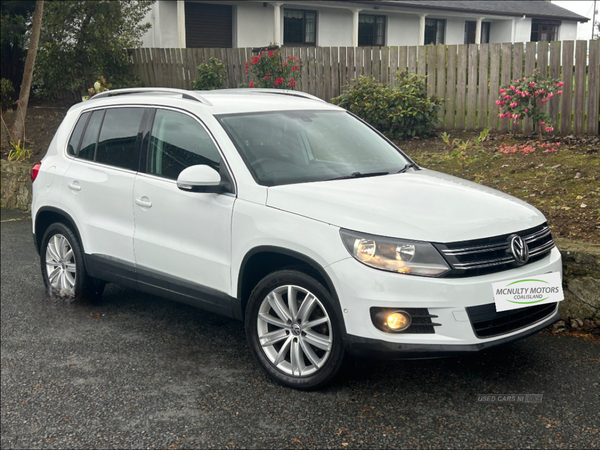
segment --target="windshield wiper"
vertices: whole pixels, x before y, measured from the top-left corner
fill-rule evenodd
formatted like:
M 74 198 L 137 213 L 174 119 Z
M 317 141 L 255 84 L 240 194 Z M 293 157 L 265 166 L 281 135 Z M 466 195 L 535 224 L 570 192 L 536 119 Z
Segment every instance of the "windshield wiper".
M 364 173 L 360 172 L 355 172 L 351 174 L 350 175 L 337 177 L 326 180 L 329 181 L 347 179 L 358 178 L 371 177 L 378 176 L 387 175 L 390 173 L 388 172 L 368 172 Z
M 403 173 L 407 171 L 407 170 L 411 168 L 415 170 L 420 170 L 419 166 L 414 163 L 408 163 L 401 169 L 396 173 Z

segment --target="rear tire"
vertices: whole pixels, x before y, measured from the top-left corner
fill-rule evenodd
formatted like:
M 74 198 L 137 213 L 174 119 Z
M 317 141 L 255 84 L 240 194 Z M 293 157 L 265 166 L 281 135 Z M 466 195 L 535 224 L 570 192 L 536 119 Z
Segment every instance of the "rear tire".
M 41 245 L 40 254 L 42 276 L 49 295 L 74 300 L 84 299 L 94 301 L 98 300 L 101 296 L 105 287 L 105 282 L 97 282 L 88 275 L 85 268 L 83 253 L 80 243 L 71 229 L 63 223 L 57 222 L 49 226 L 44 234 Z
M 316 280 L 305 273 L 293 270 L 282 270 L 270 274 L 260 281 L 251 294 L 246 312 L 246 333 L 251 351 L 265 373 L 276 382 L 284 386 L 301 390 L 314 390 L 325 386 L 338 372 L 344 360 L 345 354 L 342 341 L 342 329 L 334 308 L 334 301 L 328 291 Z

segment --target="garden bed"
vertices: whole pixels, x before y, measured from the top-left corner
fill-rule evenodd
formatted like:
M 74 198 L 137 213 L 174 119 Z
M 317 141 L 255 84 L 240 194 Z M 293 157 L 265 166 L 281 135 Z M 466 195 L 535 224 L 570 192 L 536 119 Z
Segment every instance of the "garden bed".
M 402 141 L 398 145 L 417 163 L 427 168 L 464 178 L 502 191 L 526 201 L 541 210 L 547 218 L 554 237 L 589 243 L 600 243 L 600 137 L 549 137 L 544 139 L 544 145 L 538 144 L 534 135 L 520 135 L 492 133 L 478 146 L 475 141 L 480 133 L 450 132 L 450 145 L 454 139 L 471 142 L 464 151 L 458 148 L 458 140 L 451 148 L 439 135 L 431 138 Z

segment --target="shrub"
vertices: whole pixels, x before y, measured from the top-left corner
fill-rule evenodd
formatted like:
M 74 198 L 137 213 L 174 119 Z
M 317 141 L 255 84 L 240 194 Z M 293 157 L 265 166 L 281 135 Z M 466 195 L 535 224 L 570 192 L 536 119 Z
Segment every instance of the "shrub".
M 433 130 L 438 120 L 437 115 L 440 106 L 441 100 L 433 96 L 428 98 L 425 76 L 408 72 L 398 73 L 396 87 L 392 88 L 388 85 L 377 83 L 374 78 L 361 77 L 350 84 L 342 95 L 332 99 L 332 102 L 348 110 L 361 118 L 391 139 L 404 139 L 412 137 L 425 135 Z
M 301 75 L 301 64 L 300 60 L 291 56 L 284 59 L 279 50 L 270 50 L 266 48 L 257 55 L 248 58 L 246 64 L 246 73 L 250 74 L 250 88 L 261 88 L 294 89 Z
M 198 67 L 198 75 L 196 79 L 191 81 L 192 89 L 197 90 L 208 90 L 221 89 L 226 86 L 227 77 L 226 66 L 222 61 L 212 56 L 211 56 L 208 63 L 201 63 Z
M 93 87 L 88 89 L 88 95 L 82 97 L 82 101 L 86 101 L 95 95 L 101 92 L 108 91 L 113 86 L 110 84 L 108 84 L 103 76 L 100 76 L 98 80 L 95 82 Z
M 531 118 L 534 124 L 534 129 L 538 130 L 538 136 L 540 143 L 542 139 L 542 128 L 549 132 L 553 131 L 553 127 L 550 116 L 546 110 L 545 105 L 554 94 L 561 95 L 562 93 L 561 87 L 564 83 L 554 79 L 548 79 L 535 70 L 533 75 L 524 77 L 520 80 L 516 80 L 512 83 L 501 87 L 499 92 L 500 98 L 496 103 L 501 109 L 500 118 L 509 118 L 513 119 L 515 123 L 521 118 L 526 116 Z
M 2 78 L 0 81 L 1 95 L 1 110 L 4 111 L 9 108 L 12 104 L 13 100 L 13 96 L 15 92 L 12 83 L 9 79 Z

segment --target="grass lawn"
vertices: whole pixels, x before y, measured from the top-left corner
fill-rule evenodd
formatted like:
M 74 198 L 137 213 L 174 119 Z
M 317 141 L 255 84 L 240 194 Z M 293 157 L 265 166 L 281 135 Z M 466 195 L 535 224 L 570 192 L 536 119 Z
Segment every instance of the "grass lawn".
M 528 202 L 539 209 L 546 216 L 555 238 L 564 238 L 576 241 L 600 244 L 600 138 L 572 138 L 550 137 L 544 140 L 545 146 L 539 146 L 533 136 L 491 133 L 485 141 L 477 146 L 474 141 L 480 133 L 456 132 L 450 133 L 451 139 L 470 140 L 471 144 L 463 151 L 446 144 L 441 137 L 436 137 L 399 142 L 399 146 L 419 164 L 429 169 L 453 175 L 503 191 Z

